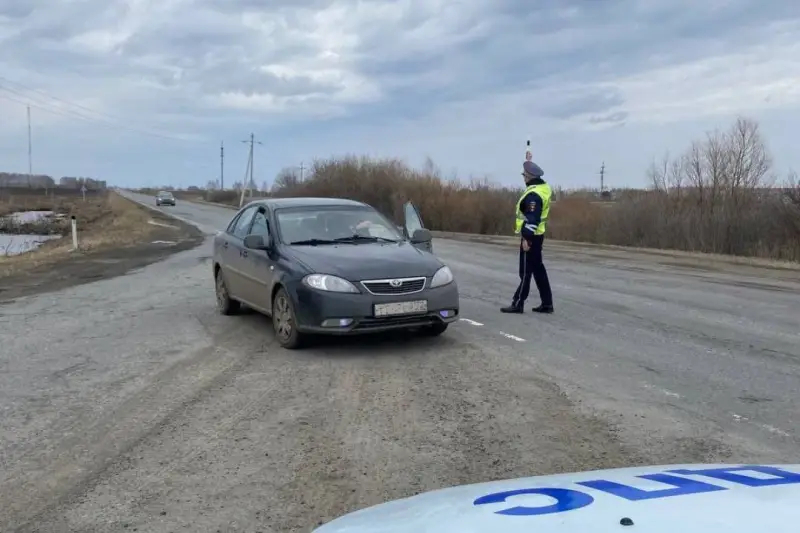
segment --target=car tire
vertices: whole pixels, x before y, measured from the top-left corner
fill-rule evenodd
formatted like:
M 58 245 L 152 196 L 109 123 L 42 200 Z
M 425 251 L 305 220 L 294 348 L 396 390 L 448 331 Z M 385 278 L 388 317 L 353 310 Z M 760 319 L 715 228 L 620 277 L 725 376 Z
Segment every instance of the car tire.
M 235 314 L 239 311 L 241 304 L 237 301 L 231 298 L 226 285 L 222 271 L 218 269 L 215 276 L 215 282 L 216 306 L 219 313 L 227 316 Z
M 272 321 L 276 339 L 283 348 L 290 349 L 295 349 L 300 347 L 303 340 L 303 336 L 297 329 L 296 316 L 291 299 L 285 289 L 280 288 L 275 295 L 272 305 Z
M 441 322 L 424 327 L 422 331 L 423 335 L 433 337 L 438 336 L 444 333 L 448 329 L 449 324 Z

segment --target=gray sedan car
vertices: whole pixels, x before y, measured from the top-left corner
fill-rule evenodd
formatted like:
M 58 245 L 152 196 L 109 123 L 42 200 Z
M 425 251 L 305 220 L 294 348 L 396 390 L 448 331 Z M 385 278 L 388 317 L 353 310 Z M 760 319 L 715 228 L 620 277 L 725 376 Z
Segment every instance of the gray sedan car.
M 236 212 L 225 230 L 215 236 L 213 246 L 213 271 L 218 311 L 226 315 L 234 314 L 243 304 L 271 317 L 277 339 L 284 348 L 297 348 L 307 334 L 355 334 L 400 329 L 415 329 L 429 335 L 440 335 L 459 316 L 459 293 L 452 271 L 432 254 L 432 238 L 411 202 L 404 205 L 405 223 L 403 231 L 369 205 L 351 200 L 324 198 L 257 199 Z
M 172 206 L 176 206 L 176 200 L 174 196 L 171 192 L 167 191 L 160 191 L 156 197 L 156 206 L 168 205 Z

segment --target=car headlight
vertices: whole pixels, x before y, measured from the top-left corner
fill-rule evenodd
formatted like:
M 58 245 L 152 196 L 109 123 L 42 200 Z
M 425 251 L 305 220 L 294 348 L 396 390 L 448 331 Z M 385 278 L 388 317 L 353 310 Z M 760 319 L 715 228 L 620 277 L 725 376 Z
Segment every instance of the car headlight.
M 451 270 L 448 266 L 443 266 L 435 273 L 432 279 L 430 287 L 433 288 L 446 285 L 454 281 L 454 277 Z
M 359 293 L 358 289 L 350 282 L 346 280 L 336 276 L 325 274 L 312 274 L 303 278 L 303 283 L 309 287 L 319 290 L 332 292 L 349 293 Z

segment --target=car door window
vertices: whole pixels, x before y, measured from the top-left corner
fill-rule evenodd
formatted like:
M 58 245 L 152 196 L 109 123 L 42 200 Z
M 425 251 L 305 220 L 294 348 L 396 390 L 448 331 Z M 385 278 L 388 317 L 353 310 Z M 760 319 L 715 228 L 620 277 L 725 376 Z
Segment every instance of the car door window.
M 424 228 L 422 221 L 415 207 L 411 202 L 407 202 L 404 206 L 405 226 L 409 237 L 412 237 L 416 230 Z
M 251 234 L 262 235 L 266 239 L 269 235 L 269 227 L 266 213 L 260 210 L 254 215 L 252 227 L 249 232 Z
M 255 212 L 258 206 L 252 206 L 244 211 L 240 216 L 232 232 L 233 236 L 243 240 L 249 232 L 250 226 Z

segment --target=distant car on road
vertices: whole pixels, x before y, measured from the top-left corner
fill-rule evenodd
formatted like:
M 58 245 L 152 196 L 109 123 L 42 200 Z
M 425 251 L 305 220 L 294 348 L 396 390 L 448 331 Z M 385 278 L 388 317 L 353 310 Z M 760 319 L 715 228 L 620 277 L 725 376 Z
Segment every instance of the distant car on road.
M 156 206 L 167 205 L 176 206 L 176 200 L 174 196 L 171 192 L 165 191 L 160 191 L 156 197 Z
M 426 335 L 442 334 L 459 315 L 459 293 L 452 271 L 431 253 L 432 234 L 424 226 L 415 207 L 410 202 L 404 206 L 405 224 L 403 232 L 371 206 L 351 200 L 324 198 L 259 199 L 239 209 L 225 229 L 215 236 L 213 244 L 213 271 L 218 311 L 225 315 L 234 314 L 243 304 L 271 317 L 277 340 L 284 348 L 299 348 L 306 334 L 355 334 L 400 329 L 418 329 Z

